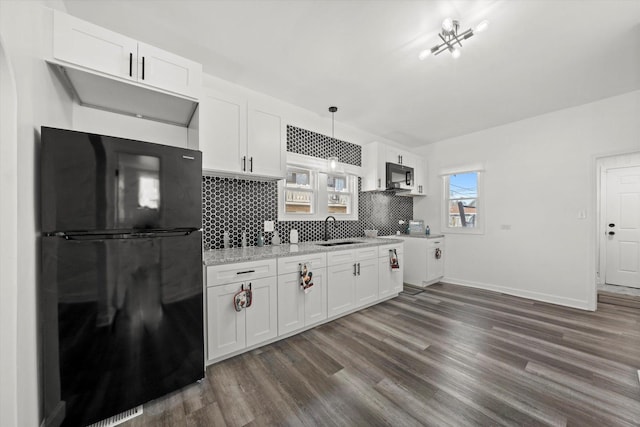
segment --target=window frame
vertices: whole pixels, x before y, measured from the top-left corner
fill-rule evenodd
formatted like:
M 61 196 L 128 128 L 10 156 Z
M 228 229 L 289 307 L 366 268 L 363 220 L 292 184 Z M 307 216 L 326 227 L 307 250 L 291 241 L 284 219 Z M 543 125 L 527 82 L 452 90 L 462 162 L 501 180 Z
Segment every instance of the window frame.
M 442 203 L 441 216 L 442 232 L 445 234 L 484 234 L 484 226 L 486 213 L 485 206 L 484 179 L 484 170 L 480 169 L 464 169 L 448 172 L 442 175 L 442 195 L 441 199 Z M 475 173 L 477 177 L 477 194 L 475 198 L 476 202 L 476 218 L 474 227 L 449 227 L 450 205 L 450 200 L 456 200 L 449 197 L 450 191 L 450 177 L 453 175 L 468 174 Z
M 308 165 L 293 163 L 287 163 L 286 167 L 288 172 L 289 169 L 302 169 L 310 171 L 312 199 L 312 204 L 313 208 L 311 213 L 290 213 L 286 212 L 286 179 L 278 180 L 278 221 L 316 221 L 323 220 L 330 215 L 341 221 L 358 221 L 358 175 L 351 173 L 349 170 L 336 173 L 329 173 L 316 167 L 314 168 Z M 329 191 L 327 185 L 327 179 L 329 175 L 340 176 L 345 176 L 347 180 L 348 193 L 351 199 L 350 213 L 329 213 Z

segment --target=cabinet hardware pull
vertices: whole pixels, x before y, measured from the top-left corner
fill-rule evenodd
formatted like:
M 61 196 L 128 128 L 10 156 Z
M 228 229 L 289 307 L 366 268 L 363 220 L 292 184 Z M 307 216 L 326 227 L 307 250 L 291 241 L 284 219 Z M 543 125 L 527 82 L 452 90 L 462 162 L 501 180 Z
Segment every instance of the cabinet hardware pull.
M 145 78 L 145 58 L 143 55 L 142 60 L 142 80 L 146 79 Z
M 353 274 L 354 276 L 358 275 L 356 273 L 356 265 L 354 262 L 353 266 L 354 268 Z
M 406 185 L 411 185 L 411 172 L 407 170 L 405 180 Z
M 398 156 L 398 163 L 401 164 L 402 164 L 401 156 L 399 154 Z
M 130 51 L 129 64 L 129 74 L 131 78 L 132 76 L 132 65 L 133 55 Z
M 238 275 L 251 273 L 255 273 L 255 270 L 245 270 L 247 271 L 242 271 L 235 273 Z
M 250 157 L 250 172 L 253 172 L 253 157 Z
M 359 277 L 360 273 L 360 263 L 357 263 L 357 274 Z
M 245 172 L 246 170 L 246 156 L 243 156 L 242 159 L 242 171 Z
M 381 178 L 378 178 L 378 188 L 381 188 Z

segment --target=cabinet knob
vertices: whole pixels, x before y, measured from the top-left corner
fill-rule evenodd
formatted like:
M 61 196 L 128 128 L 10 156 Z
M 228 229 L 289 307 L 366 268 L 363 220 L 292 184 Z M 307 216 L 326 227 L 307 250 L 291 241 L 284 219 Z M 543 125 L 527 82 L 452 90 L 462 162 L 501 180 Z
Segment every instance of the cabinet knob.
M 615 235 L 615 232 L 611 231 L 607 233 L 609 234 L 608 235 L 612 236 Z

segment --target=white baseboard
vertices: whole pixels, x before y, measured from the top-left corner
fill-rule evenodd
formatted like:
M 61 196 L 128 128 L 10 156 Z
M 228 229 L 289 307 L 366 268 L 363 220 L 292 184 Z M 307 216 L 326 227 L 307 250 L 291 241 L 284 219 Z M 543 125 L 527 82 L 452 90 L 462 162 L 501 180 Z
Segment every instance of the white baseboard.
M 539 301 L 559 305 L 590 311 L 594 311 L 587 300 L 580 300 L 571 298 L 561 297 L 549 294 L 496 285 L 469 281 L 445 276 L 441 281 L 442 282 L 475 288 L 483 289 L 502 293 L 515 296 Z

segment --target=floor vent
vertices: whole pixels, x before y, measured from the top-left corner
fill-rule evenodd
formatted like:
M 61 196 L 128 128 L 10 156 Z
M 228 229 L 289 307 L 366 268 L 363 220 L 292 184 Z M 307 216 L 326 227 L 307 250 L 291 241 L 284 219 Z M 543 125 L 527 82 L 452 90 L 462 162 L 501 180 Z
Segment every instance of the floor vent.
M 140 406 L 133 408 L 111 417 L 92 424 L 87 427 L 111 427 L 116 426 L 140 415 L 143 413 L 143 407 L 141 404 Z

